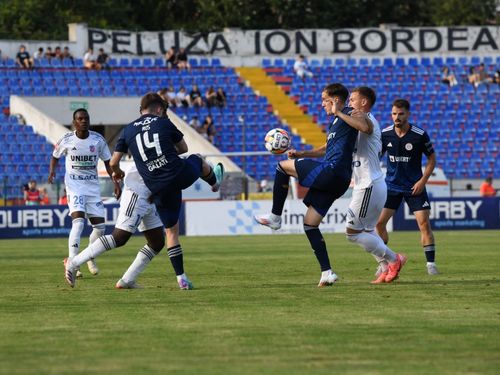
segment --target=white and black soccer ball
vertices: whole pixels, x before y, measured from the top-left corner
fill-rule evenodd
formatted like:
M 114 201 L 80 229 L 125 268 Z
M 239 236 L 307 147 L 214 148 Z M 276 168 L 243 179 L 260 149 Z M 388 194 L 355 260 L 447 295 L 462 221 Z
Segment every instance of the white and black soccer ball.
M 268 132 L 265 136 L 265 146 L 268 151 L 274 154 L 281 154 L 287 151 L 290 147 L 290 137 L 286 130 L 279 128 L 274 128 Z

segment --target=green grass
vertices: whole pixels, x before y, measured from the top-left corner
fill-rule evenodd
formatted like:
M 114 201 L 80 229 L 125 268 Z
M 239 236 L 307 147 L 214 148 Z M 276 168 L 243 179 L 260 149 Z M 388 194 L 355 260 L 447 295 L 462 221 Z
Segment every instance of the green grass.
M 335 374 L 497 374 L 500 368 L 499 231 L 464 232 L 437 232 L 437 260 L 442 274 L 433 278 L 427 275 L 417 232 L 391 234 L 391 247 L 405 251 L 409 260 L 399 280 L 387 285 L 370 285 L 375 267 L 373 259 L 361 249 L 347 242 L 343 235 L 325 235 L 333 263 L 340 280 L 334 287 L 320 289 L 316 287 L 319 277 L 318 267 L 304 235 L 183 238 L 186 268 L 196 287 L 193 291 L 179 291 L 166 252 L 157 257 L 139 279 L 145 290 L 116 290 L 112 287 L 131 262 L 144 239 L 135 236 L 126 247 L 103 255 L 97 260 L 102 273 L 94 278 L 86 272 L 73 291 L 64 283 L 62 261 L 66 253 L 66 239 L 0 240 L 0 374 L 13 374 Z

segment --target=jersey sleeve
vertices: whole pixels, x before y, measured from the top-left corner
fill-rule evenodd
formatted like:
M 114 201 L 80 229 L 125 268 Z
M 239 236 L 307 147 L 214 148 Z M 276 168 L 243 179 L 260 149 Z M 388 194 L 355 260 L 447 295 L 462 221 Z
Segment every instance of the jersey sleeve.
M 54 149 L 52 155 L 54 158 L 59 159 L 66 153 L 65 139 L 66 141 L 67 137 L 68 136 L 64 136 L 55 144 Z
M 115 146 L 115 150 L 116 152 L 127 153 L 128 151 L 128 144 L 126 143 L 125 136 L 125 130 L 126 129 L 122 130 L 121 134 Z
M 433 145 L 427 132 L 424 132 L 422 136 L 423 148 L 423 152 L 426 156 L 430 156 L 431 155 L 435 152 L 433 146 Z

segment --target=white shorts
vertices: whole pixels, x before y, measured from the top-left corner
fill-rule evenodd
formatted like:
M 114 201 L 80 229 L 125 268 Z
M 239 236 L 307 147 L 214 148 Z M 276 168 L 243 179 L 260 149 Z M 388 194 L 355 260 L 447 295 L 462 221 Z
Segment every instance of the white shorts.
M 93 217 L 100 217 L 105 218 L 105 209 L 104 205 L 100 196 L 92 195 L 92 196 L 74 192 L 67 189 L 67 198 L 69 210 L 69 216 L 73 213 L 78 211 L 85 212 L 88 218 Z
M 115 226 L 117 228 L 128 232 L 133 233 L 138 229 L 142 232 L 159 227 L 163 227 L 163 224 L 157 213 L 155 205 L 151 203 L 150 204 L 146 198 L 141 197 L 136 193 L 130 190 L 124 189 L 121 198 L 119 211 Z
M 348 213 L 348 217 L 346 227 L 355 230 L 360 230 L 373 231 L 386 201 L 387 193 L 387 187 L 384 179 L 380 179 L 365 189 L 354 189 L 352 195 L 352 199 L 349 206 Z

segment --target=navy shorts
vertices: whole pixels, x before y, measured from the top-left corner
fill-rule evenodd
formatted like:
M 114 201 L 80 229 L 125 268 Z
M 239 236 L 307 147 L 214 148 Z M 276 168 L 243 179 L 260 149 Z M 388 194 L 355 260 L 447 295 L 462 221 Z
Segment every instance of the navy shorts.
M 403 197 L 406 202 L 411 212 L 419 211 L 424 210 L 430 210 L 430 206 L 428 196 L 425 188 L 424 191 L 419 195 L 413 195 L 410 193 L 395 192 L 389 190 L 387 194 L 387 198 L 386 202 L 384 206 L 386 208 L 397 210 L 399 207 L 403 199 Z
M 157 208 L 158 214 L 163 224 L 167 228 L 172 228 L 178 221 L 182 205 L 182 190 L 190 186 L 198 179 L 201 174 L 202 160 L 198 155 L 190 155 L 184 162 L 182 169 L 178 174 L 172 184 L 165 188 L 161 193 L 153 196 L 153 202 Z
M 320 215 L 325 216 L 334 201 L 342 196 L 348 188 L 350 183 L 350 175 L 346 176 L 346 173 L 341 173 L 330 166 L 330 164 L 311 159 L 295 159 L 295 165 L 300 185 L 310 188 L 303 200 L 306 206 L 312 206 Z

